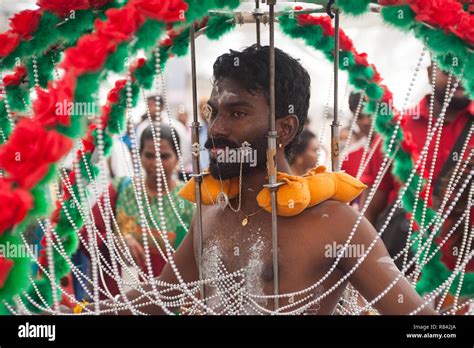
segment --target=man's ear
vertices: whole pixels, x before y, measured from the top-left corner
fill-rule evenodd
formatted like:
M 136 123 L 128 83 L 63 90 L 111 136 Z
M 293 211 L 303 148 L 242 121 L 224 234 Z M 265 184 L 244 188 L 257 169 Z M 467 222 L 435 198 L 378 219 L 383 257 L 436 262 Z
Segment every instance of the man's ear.
M 299 120 L 296 115 L 292 114 L 283 117 L 276 120 L 276 128 L 278 135 L 277 143 L 282 145 L 283 148 L 291 142 L 296 136 L 298 132 L 299 128 Z

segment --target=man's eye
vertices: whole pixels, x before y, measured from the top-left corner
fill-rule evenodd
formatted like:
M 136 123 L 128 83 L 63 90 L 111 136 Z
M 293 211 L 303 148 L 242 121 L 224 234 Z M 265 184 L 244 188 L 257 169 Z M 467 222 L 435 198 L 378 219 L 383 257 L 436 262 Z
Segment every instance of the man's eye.
M 247 113 L 240 111 L 235 111 L 237 112 L 233 112 L 232 115 L 235 118 L 241 118 L 246 116 L 247 114 Z

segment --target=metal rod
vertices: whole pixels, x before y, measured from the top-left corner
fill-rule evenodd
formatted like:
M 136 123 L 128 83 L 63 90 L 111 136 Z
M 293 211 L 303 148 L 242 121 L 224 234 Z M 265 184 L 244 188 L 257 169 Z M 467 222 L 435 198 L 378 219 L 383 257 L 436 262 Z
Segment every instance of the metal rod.
M 269 182 L 268 187 L 271 193 L 272 217 L 272 257 L 273 275 L 274 295 L 278 296 L 279 294 L 278 240 L 277 219 L 277 207 L 276 203 L 277 199 L 277 192 L 278 188 L 277 181 L 276 143 L 278 135 L 276 131 L 275 98 L 275 55 L 274 26 L 275 14 L 274 7 L 277 0 L 267 0 L 267 4 L 269 5 L 269 25 L 270 39 L 269 52 L 270 96 L 270 129 L 268 135 L 267 166 Z M 279 299 L 275 297 L 274 302 L 275 311 L 279 308 Z
M 256 29 L 256 39 L 257 45 L 261 46 L 261 41 L 260 34 L 261 36 L 260 29 L 260 15 L 258 14 L 255 15 Z M 255 0 L 256 7 L 256 11 L 255 12 L 257 13 L 260 7 L 260 0 Z
M 339 9 L 334 9 L 335 19 L 334 44 L 334 109 L 334 113 L 333 122 L 331 126 L 331 157 L 332 171 L 334 172 L 340 170 L 339 143 L 339 125 L 340 127 L 338 116 L 338 83 L 339 61 Z
M 192 134 L 192 159 L 193 175 L 196 185 L 195 184 L 196 207 L 197 229 L 195 232 L 195 241 L 197 245 L 198 253 L 197 257 L 198 261 L 199 279 L 203 281 L 202 266 L 203 238 L 202 235 L 203 231 L 202 224 L 201 187 L 202 177 L 200 167 L 200 150 L 199 135 L 200 123 L 198 117 L 197 94 L 196 60 L 195 37 L 195 27 L 193 22 L 190 29 L 191 70 L 192 72 L 192 95 L 193 111 Z M 201 300 L 205 303 L 205 287 L 201 282 L 200 287 Z

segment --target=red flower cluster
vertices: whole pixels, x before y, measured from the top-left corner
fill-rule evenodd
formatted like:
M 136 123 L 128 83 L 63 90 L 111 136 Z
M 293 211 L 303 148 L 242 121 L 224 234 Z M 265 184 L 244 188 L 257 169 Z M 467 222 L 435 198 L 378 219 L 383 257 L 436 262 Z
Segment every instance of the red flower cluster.
M 73 100 L 73 93 L 75 86 L 75 80 L 73 76 L 69 75 L 65 75 L 56 88 L 52 82 L 49 82 L 47 91 L 37 87 L 38 98 L 33 105 L 34 113 L 34 119 L 45 127 L 53 127 L 59 124 L 66 126 L 70 125 L 69 105 Z
M 0 255 L 0 290 L 4 285 L 8 277 L 12 267 L 13 267 L 13 261 L 7 259 Z
M 105 37 L 92 34 L 88 34 L 83 36 L 78 42 L 77 46 L 66 50 L 64 59 L 60 66 L 61 67 L 72 71 L 76 76 L 81 75 L 87 72 L 92 72 L 98 70 L 105 62 L 109 54 L 115 51 L 115 45 Z
M 93 124 L 89 126 L 86 136 L 82 139 L 83 149 L 85 153 L 89 153 L 93 152 L 95 147 L 94 142 L 93 131 L 98 127 L 94 124 Z
M 121 92 L 124 88 L 126 84 L 126 80 L 125 79 L 121 79 L 121 80 L 116 81 L 115 85 L 109 92 L 107 96 L 107 101 L 111 103 L 117 103 L 120 99 L 120 94 Z
M 66 1 L 62 0 L 38 0 L 37 5 L 43 9 L 55 13 L 61 17 L 64 17 L 70 13 L 70 11 L 77 10 L 84 10 L 90 8 L 89 0 L 70 0 Z
M 369 64 L 367 58 L 367 54 L 365 53 L 359 53 L 355 52 L 354 56 L 355 60 L 355 63 L 359 65 L 369 66 Z
M 168 22 L 184 21 L 185 19 L 184 15 L 188 7 L 187 3 L 182 0 L 133 0 L 132 4 L 146 17 L 161 21 Z
M 15 188 L 10 180 L 0 178 L 0 235 L 15 224 L 23 220 L 27 213 L 33 206 L 33 199 L 31 195 L 27 190 L 20 188 Z
M 332 25 L 330 17 L 326 16 L 313 16 L 309 14 L 302 14 L 297 16 L 299 24 L 304 25 L 314 25 L 321 26 L 321 27 L 323 31 L 323 35 L 327 36 L 329 35 L 330 36 L 334 35 L 334 29 Z
M 474 15 L 471 15 L 465 12 L 464 11 L 459 21 L 455 25 L 450 28 L 452 32 L 460 38 L 466 41 L 474 46 Z
M 20 184 L 23 188 L 28 189 L 33 187 L 46 175 L 50 164 L 56 162 L 69 152 L 73 145 L 72 141 L 68 138 L 53 130 L 49 131 L 45 130 L 42 124 L 33 120 L 27 119 L 22 119 L 15 128 L 8 142 L 0 148 L 0 167 L 6 170 L 10 179 Z
M 123 41 L 129 38 L 143 22 L 144 18 L 141 13 L 131 6 L 130 8 L 112 9 L 106 10 L 107 20 L 104 21 L 96 20 L 95 27 L 98 34 L 107 38 L 110 40 Z
M 20 41 L 20 35 L 12 30 L 10 30 L 2 34 L 0 34 L 0 57 L 4 57 L 11 53 L 18 45 Z
M 455 25 L 460 19 L 463 12 L 463 7 L 458 1 L 454 0 L 412 0 L 410 4 L 411 7 L 416 14 L 415 19 L 434 26 L 439 26 L 446 30 L 450 27 Z
M 10 25 L 11 29 L 19 35 L 23 39 L 30 39 L 32 34 L 36 29 L 39 23 L 41 16 L 40 10 L 24 10 L 13 16 L 10 20 Z
M 13 74 L 7 75 L 3 78 L 3 81 L 5 86 L 18 85 L 22 82 L 23 78 L 26 77 L 26 68 L 23 66 L 16 66 Z

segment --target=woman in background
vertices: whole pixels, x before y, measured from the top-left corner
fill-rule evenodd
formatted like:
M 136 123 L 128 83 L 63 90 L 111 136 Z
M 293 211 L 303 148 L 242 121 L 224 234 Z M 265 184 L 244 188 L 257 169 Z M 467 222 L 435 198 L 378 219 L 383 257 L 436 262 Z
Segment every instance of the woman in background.
M 292 174 L 301 176 L 305 174 L 308 170 L 313 168 L 316 166 L 318 158 L 318 143 L 316 137 L 316 135 L 307 129 L 304 129 L 298 137 L 298 141 L 295 145 L 288 159 L 290 166 Z
M 155 148 L 151 126 L 147 127 L 143 132 L 140 138 L 140 145 L 139 150 L 141 162 L 145 173 L 145 193 L 151 206 L 149 210 L 143 195 L 141 200 L 147 224 L 161 249 L 165 254 L 165 245 L 157 229 L 164 232 L 172 246 L 176 249 L 184 238 L 191 221 L 194 209 L 193 204 L 181 198 L 178 194 L 184 183 L 178 180 L 176 169 L 178 165 L 178 153 L 173 140 L 171 130 L 168 126 L 161 124 L 161 132 L 160 154 L 165 177 L 161 181 L 161 191 L 163 195 L 163 208 L 166 224 L 162 227 L 159 215 L 158 208 L 157 166 Z M 145 251 L 143 243 L 143 235 L 135 190 L 141 185 L 137 177 L 133 186 L 132 178 L 124 178 L 119 185 L 116 207 L 116 215 L 119 228 L 135 261 L 146 274 L 147 268 L 145 261 Z M 151 264 L 154 276 L 158 276 L 166 263 L 148 232 L 147 234 L 151 260 Z M 163 182 L 165 178 L 170 194 L 168 196 Z M 176 139 L 179 144 L 179 138 L 176 133 Z M 172 203 L 173 202 L 176 212 L 173 210 Z M 181 225 L 180 218 L 185 227 Z

